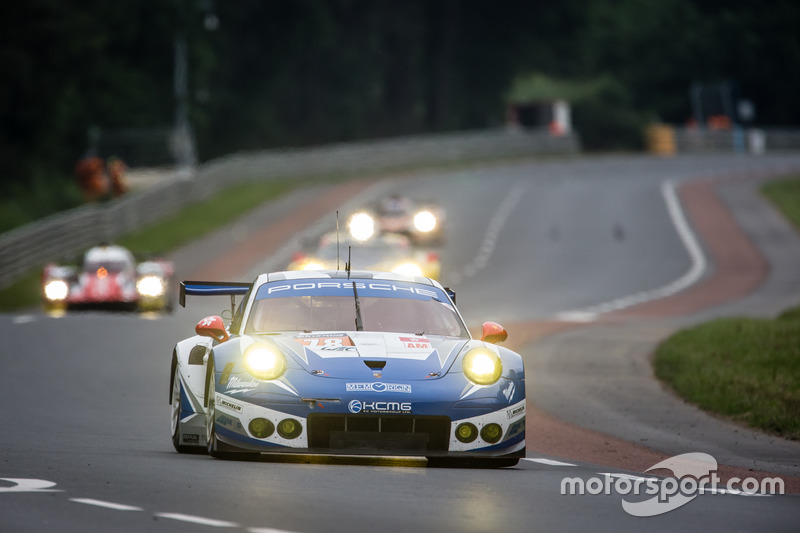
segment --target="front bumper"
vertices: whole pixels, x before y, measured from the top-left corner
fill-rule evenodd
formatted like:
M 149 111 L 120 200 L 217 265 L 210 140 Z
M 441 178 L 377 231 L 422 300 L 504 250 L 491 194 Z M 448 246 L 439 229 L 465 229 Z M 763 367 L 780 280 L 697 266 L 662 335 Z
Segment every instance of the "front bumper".
M 215 403 L 216 432 L 219 451 L 231 451 L 288 454 L 298 453 L 305 454 L 383 455 L 441 457 L 523 457 L 525 452 L 525 398 L 520 399 L 513 404 L 495 405 L 494 409 L 484 408 L 482 414 L 474 414 L 475 409 L 460 409 L 456 407 L 441 410 L 443 414 L 419 414 L 404 410 L 409 402 L 379 401 L 362 403 L 362 407 L 371 406 L 370 413 L 365 408 L 354 414 L 351 401 L 346 405 L 326 405 L 322 403 L 308 407 L 308 413 L 300 416 L 295 408 L 288 412 L 274 405 L 269 407 L 257 405 L 217 392 Z M 266 420 L 275 430 L 261 438 L 254 436 L 250 423 L 259 419 Z M 289 438 L 281 435 L 277 428 L 285 419 L 300 427 L 298 434 Z M 500 436 L 487 441 L 481 431 L 490 424 Z M 466 439 L 456 431 L 464 424 L 471 426 L 472 434 Z M 467 412 L 473 416 L 462 416 Z

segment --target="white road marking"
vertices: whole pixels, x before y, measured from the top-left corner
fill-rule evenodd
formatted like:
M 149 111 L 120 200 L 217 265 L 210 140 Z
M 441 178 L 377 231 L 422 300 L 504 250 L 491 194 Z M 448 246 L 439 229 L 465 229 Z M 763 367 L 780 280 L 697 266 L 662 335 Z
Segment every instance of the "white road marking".
M 143 509 L 139 507 L 132 506 L 110 502 L 87 498 L 70 498 L 70 501 L 114 510 L 123 511 L 142 511 Z
M 707 262 L 700 245 L 688 222 L 678 199 L 676 191 L 677 183 L 671 179 L 661 183 L 661 192 L 663 196 L 672 222 L 691 259 L 691 265 L 688 271 L 681 277 L 661 287 L 645 291 L 581 309 L 563 312 L 556 315 L 560 320 L 586 322 L 594 320 L 598 315 L 669 296 L 687 288 L 699 280 L 707 269 Z
M 157 517 L 175 520 L 214 527 L 222 527 L 233 528 L 240 527 L 239 524 L 233 522 L 218 520 L 195 516 L 178 513 L 156 513 L 155 516 Z
M 0 493 L 21 492 L 62 492 L 58 489 L 50 489 L 57 484 L 54 482 L 40 479 L 18 478 L 0 478 L 0 481 L 6 481 L 14 485 L 10 487 L 4 487 L 0 486 Z
M 451 284 L 457 284 L 466 278 L 472 277 L 480 270 L 486 267 L 493 252 L 497 242 L 499 235 L 509 218 L 513 210 L 520 201 L 523 195 L 524 190 L 527 186 L 525 182 L 519 180 L 511 189 L 503 201 L 495 212 L 488 226 L 479 250 L 471 264 L 464 267 L 461 272 L 455 271 L 449 276 Z
M 298 533 L 294 531 L 289 531 L 285 529 L 274 529 L 270 527 L 252 527 L 247 529 L 247 533 Z
M 626 479 L 634 481 L 638 480 L 645 481 L 649 479 L 660 480 L 659 478 L 655 477 L 646 477 L 627 474 L 619 473 L 600 473 L 598 474 L 607 477 L 623 479 Z
M 14 317 L 12 321 L 13 323 L 17 325 L 34 322 L 36 318 L 34 315 L 27 314 L 25 315 L 19 315 Z
M 574 467 L 578 465 L 570 463 L 562 462 L 543 458 L 524 458 L 521 460 L 533 462 L 546 465 L 555 466 L 567 466 Z

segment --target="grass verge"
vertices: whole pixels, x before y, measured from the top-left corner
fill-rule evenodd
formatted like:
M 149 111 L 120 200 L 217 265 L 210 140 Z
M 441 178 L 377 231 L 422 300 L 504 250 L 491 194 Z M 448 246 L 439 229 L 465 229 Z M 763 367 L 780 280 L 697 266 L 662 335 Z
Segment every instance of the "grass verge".
M 708 411 L 725 416 L 750 426 L 794 440 L 800 439 L 800 306 L 786 312 L 776 319 L 731 318 L 719 319 L 679 332 L 662 343 L 655 354 L 654 365 L 656 375 L 685 399 Z M 762 193 L 800 230 L 800 176 L 793 177 L 771 182 L 762 187 Z
M 776 319 L 731 318 L 719 319 L 679 332 L 660 345 L 655 355 L 655 374 L 681 396 L 705 410 L 731 418 L 744 424 L 792 439 L 800 439 L 800 307 L 787 313 Z
M 208 200 L 186 207 L 172 216 L 117 240 L 117 243 L 128 248 L 136 255 L 162 255 L 235 219 L 265 202 L 277 199 L 293 187 L 301 184 L 285 182 L 256 182 L 235 186 Z M 41 269 L 38 269 L 10 286 L 0 291 L 0 311 L 9 311 L 41 305 Z

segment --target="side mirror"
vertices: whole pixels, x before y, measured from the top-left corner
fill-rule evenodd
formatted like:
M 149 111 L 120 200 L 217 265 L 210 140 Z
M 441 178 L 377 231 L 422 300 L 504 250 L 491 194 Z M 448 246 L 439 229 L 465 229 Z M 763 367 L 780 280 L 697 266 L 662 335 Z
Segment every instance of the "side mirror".
M 230 338 L 226 329 L 223 319 L 219 316 L 210 316 L 201 320 L 195 327 L 195 332 L 199 335 L 209 337 L 219 342 L 225 342 Z
M 481 341 L 494 344 L 505 341 L 507 339 L 508 335 L 507 331 L 499 324 L 492 322 L 485 322 L 482 327 Z

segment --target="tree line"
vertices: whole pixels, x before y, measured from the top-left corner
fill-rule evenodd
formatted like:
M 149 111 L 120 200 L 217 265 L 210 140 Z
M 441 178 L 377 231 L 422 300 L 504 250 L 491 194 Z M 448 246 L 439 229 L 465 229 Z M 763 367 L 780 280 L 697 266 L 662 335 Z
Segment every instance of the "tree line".
M 572 99 L 574 124 L 588 149 L 631 149 L 640 145 L 642 124 L 654 120 L 682 124 L 692 116 L 690 85 L 730 82 L 741 96 L 755 103 L 755 122 L 764 125 L 800 124 L 800 4 L 791 0 L 657 0 L 524 0 L 117 0 L 28 0 L 0 6 L 0 103 L 0 169 L 6 182 L 28 190 L 69 178 L 77 159 L 90 147 L 92 130 L 172 127 L 176 118 L 176 43 L 186 43 L 186 107 L 202 161 L 233 151 L 305 145 L 417 133 L 483 128 L 503 124 L 512 88 L 523 79 L 537 79 L 530 96 L 551 96 L 558 87 Z

